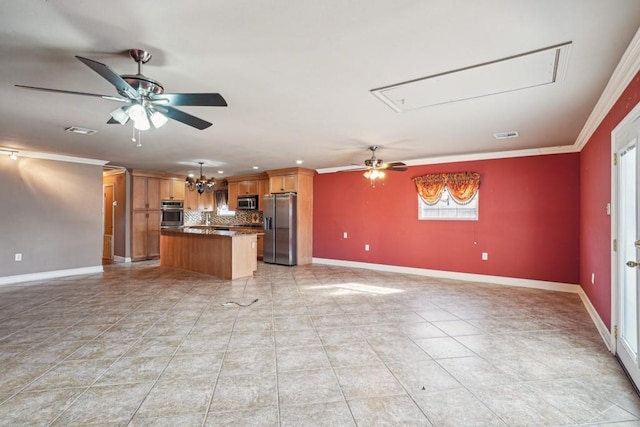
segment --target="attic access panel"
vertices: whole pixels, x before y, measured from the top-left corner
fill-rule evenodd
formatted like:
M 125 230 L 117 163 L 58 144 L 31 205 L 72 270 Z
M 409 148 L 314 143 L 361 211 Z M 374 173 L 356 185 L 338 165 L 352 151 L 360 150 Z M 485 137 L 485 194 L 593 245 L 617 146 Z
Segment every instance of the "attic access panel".
M 371 93 L 397 112 L 404 112 L 425 107 L 492 95 L 549 84 L 558 81 L 565 69 L 571 42 L 565 43 L 480 64 L 371 90 Z

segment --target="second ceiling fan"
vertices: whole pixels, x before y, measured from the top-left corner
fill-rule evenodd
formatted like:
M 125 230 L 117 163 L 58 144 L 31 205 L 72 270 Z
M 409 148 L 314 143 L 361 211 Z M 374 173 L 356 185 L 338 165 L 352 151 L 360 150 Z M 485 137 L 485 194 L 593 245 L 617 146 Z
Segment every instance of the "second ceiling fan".
M 99 97 L 103 99 L 124 103 L 124 106 L 113 111 L 108 123 L 112 124 L 119 123 L 124 125 L 131 119 L 134 123 L 134 127 L 139 130 L 148 130 L 152 125 L 157 128 L 165 124 L 169 118 L 201 130 L 208 128 L 213 124 L 174 107 L 179 106 L 203 106 L 224 107 L 228 106 L 225 100 L 219 93 L 164 93 L 164 88 L 161 83 L 142 74 L 142 64 L 147 63 L 151 58 L 151 53 L 138 49 L 130 49 L 129 54 L 138 65 L 138 73 L 130 75 L 126 74 L 120 75 L 108 66 L 94 60 L 79 56 L 75 57 L 93 70 L 115 87 L 119 96 L 106 95 L 22 85 L 14 85 L 21 88 L 76 95 Z

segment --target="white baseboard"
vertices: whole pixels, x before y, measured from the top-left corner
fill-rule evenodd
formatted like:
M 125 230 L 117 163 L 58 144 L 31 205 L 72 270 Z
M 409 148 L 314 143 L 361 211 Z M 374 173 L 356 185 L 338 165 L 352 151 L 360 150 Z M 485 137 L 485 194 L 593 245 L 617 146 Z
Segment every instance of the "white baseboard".
M 541 289 L 575 293 L 579 293 L 581 287 L 576 284 L 572 284 L 516 278 L 465 273 L 437 270 L 369 263 L 319 258 L 313 258 L 311 263 L 366 269 L 404 274 L 411 274 L 439 278 L 485 283 Z
M 131 263 L 132 261 L 130 257 L 114 256 L 114 262 L 119 263 Z
M 597 312 L 586 294 L 581 287 L 578 293 L 584 305 L 606 346 L 609 351 L 613 351 L 613 336 L 606 326 Z
M 102 273 L 103 271 L 103 265 L 88 267 L 72 269 L 60 270 L 27 274 L 10 276 L 0 277 L 0 286 L 31 281 L 38 281 L 52 279 L 69 276 Z

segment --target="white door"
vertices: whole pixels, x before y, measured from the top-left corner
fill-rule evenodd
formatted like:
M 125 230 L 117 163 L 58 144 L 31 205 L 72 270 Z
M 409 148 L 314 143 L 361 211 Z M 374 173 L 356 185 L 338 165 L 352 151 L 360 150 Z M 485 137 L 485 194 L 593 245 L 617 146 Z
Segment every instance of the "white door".
M 635 384 L 640 386 L 639 333 L 640 333 L 639 322 L 640 294 L 639 290 L 640 236 L 639 232 L 640 216 L 638 193 L 640 186 L 640 148 L 638 144 L 640 140 L 640 118 L 635 108 L 635 116 L 631 115 L 614 131 L 614 147 L 617 159 L 614 187 L 616 191 L 616 233 L 617 249 L 614 264 L 611 268 L 615 270 L 617 301 L 617 335 L 614 331 L 616 353 Z

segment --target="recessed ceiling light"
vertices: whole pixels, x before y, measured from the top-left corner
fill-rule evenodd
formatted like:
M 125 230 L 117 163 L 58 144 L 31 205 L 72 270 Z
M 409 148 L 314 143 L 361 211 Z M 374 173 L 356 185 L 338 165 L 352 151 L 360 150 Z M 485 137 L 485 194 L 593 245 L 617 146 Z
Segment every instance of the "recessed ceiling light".
M 72 126 L 71 126 L 64 129 L 66 131 L 80 134 L 85 135 L 92 135 L 98 132 L 99 131 L 91 129 Z
M 494 138 L 497 139 L 505 139 L 519 137 L 519 133 L 516 131 L 509 131 L 507 132 L 502 132 L 493 134 Z
M 218 170 L 217 172 L 218 174 L 222 174 L 225 172 L 222 170 Z
M 258 166 L 254 166 L 253 165 L 252 169 L 256 170 L 260 168 Z
M 195 175 L 193 173 L 189 173 L 188 176 L 189 177 L 193 178 Z
M 302 160 L 296 160 L 296 164 L 303 164 L 304 161 Z

